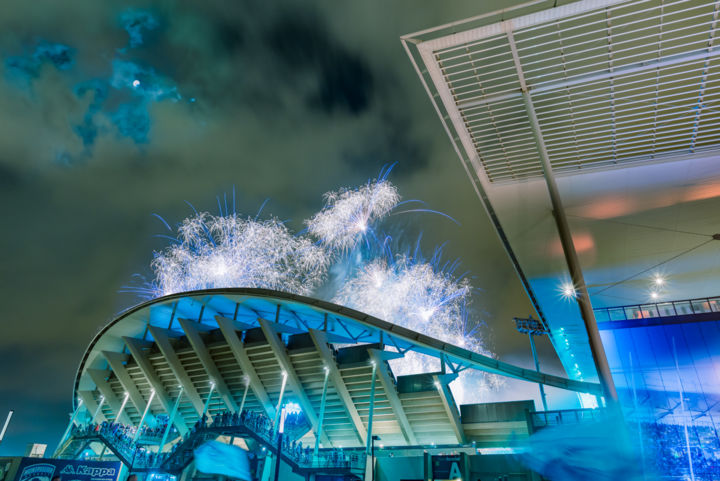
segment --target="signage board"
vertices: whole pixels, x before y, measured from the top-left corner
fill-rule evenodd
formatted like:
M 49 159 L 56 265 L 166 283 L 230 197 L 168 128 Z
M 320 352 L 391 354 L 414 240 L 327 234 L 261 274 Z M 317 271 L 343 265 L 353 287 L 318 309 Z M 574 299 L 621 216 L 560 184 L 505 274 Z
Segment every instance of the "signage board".
M 57 459 L 23 457 L 17 470 L 15 481 L 117 481 L 121 463 L 117 461 L 92 461 Z
M 463 474 L 465 461 L 462 454 L 457 454 L 453 455 L 433 455 L 431 461 L 432 475 L 432 479 L 436 481 L 445 480 L 451 480 L 464 479 Z

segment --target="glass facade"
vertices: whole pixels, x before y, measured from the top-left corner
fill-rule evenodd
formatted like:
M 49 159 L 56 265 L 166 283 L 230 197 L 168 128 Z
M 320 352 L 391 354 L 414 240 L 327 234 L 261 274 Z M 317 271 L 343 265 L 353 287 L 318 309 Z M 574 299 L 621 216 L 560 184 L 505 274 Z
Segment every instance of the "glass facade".
M 615 328 L 605 328 L 601 333 L 613 376 L 627 418 L 640 434 L 641 446 L 648 471 L 657 471 L 647 479 L 675 479 L 720 480 L 720 331 L 720 320 L 699 322 L 673 323 L 672 317 L 667 317 L 667 322 L 659 325 Z M 624 314 L 624 320 L 644 318 L 646 312 L 658 317 L 657 313 L 673 308 L 673 315 L 713 312 L 715 304 L 707 299 L 703 301 L 685 301 L 639 306 L 606 309 L 610 318 Z

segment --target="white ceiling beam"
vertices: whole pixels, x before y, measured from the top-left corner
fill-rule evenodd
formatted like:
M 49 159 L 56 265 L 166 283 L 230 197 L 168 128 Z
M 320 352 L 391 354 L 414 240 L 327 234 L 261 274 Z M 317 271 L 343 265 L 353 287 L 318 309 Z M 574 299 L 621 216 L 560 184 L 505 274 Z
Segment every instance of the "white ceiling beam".
M 305 415 L 310 422 L 314 433 L 317 434 L 318 430 L 318 418 L 297 374 L 286 350 L 286 346 L 281 341 L 276 330 L 275 323 L 259 318 L 257 319 L 269 345 L 280 365 L 287 375 L 287 381 L 291 389 L 298 399 L 298 401 Z M 324 432 L 321 435 L 321 442 L 325 446 L 331 446 L 332 444 Z
M 182 364 L 170 341 L 170 337 L 175 335 L 175 332 L 155 326 L 149 325 L 149 331 L 159 349 L 163 355 L 180 386 L 182 386 L 184 394 L 188 397 L 199 416 L 203 413 L 204 404 L 190 378 Z
M 172 409 L 172 403 L 148 357 L 144 349 L 146 341 L 129 337 L 122 338 L 143 374 L 152 388 L 153 388 L 157 397 L 165 412 L 169 415 Z M 174 419 L 174 423 L 181 434 L 185 434 L 188 430 L 188 426 L 181 414 L 177 413 Z
M 387 359 L 402 358 L 402 354 L 374 349 L 368 349 L 369 357 L 377 366 L 377 374 L 379 378 L 396 419 L 401 429 L 403 435 L 408 445 L 417 445 L 418 443 L 409 421 L 405 413 L 397 392 L 396 386 L 390 376 L 389 367 L 386 363 Z
M 275 409 L 246 351 L 242 342 L 237 334 L 237 327 L 251 326 L 247 324 L 240 324 L 233 320 L 218 315 L 214 317 L 235 358 L 244 374 L 248 377 L 249 386 L 253 393 L 260 403 L 267 415 L 271 418 L 275 418 Z
M 338 367 L 333 354 L 328 344 L 328 337 L 326 332 L 313 329 L 308 330 L 317 351 L 329 372 L 329 376 L 338 395 L 351 419 L 353 425 L 355 429 L 355 433 L 360 441 L 361 445 L 366 445 L 366 428 L 358 412 L 346 386 Z
M 118 418 L 117 414 L 121 407 L 122 403 L 116 396 L 110 385 L 107 381 L 108 376 L 112 372 L 108 370 L 88 369 L 87 372 L 99 391 L 105 398 L 106 402 L 109 406 L 116 417 L 114 422 L 119 422 L 125 424 L 133 424 L 126 412 L 122 412 Z
M 200 335 L 200 331 L 210 327 L 191 320 L 181 318 L 178 320 L 194 351 L 203 366 L 210 377 L 227 408 L 234 412 L 238 412 L 238 407 L 218 368 L 213 360 L 211 355 Z

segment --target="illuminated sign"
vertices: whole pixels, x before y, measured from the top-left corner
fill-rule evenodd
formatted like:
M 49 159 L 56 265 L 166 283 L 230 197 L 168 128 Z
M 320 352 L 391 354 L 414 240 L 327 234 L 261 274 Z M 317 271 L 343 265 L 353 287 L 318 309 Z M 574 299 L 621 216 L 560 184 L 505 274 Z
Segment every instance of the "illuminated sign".
M 457 454 L 453 455 L 432 455 L 432 477 L 433 481 L 450 480 L 454 481 L 459 479 L 463 479 L 463 473 L 466 461 L 466 460 L 463 454 Z
M 117 481 L 120 465 L 120 461 L 92 461 L 36 458 L 24 457 L 21 461 L 14 481 Z

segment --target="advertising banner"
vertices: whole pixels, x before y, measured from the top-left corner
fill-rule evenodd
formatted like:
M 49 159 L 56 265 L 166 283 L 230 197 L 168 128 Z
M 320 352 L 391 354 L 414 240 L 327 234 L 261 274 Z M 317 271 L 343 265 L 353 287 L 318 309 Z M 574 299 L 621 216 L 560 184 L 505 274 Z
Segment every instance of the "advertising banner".
M 121 463 L 117 461 L 91 461 L 37 458 L 24 457 L 21 461 L 14 481 L 117 481 Z

